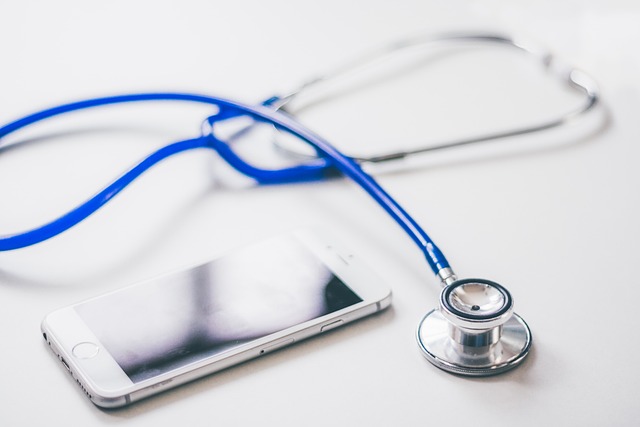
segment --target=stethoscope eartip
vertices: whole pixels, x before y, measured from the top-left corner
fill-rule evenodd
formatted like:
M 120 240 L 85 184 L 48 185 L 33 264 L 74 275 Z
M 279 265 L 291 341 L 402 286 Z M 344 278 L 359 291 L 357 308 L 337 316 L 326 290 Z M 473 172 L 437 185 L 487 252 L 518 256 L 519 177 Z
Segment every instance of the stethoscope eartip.
M 434 365 L 448 372 L 469 376 L 485 376 L 498 374 L 509 370 L 517 366 L 525 359 L 531 347 L 532 339 L 531 331 L 522 318 L 513 312 L 513 300 L 509 292 L 499 284 L 485 279 L 466 279 L 455 281 L 443 289 L 440 298 L 440 307 L 429 312 L 420 322 L 417 332 L 417 339 L 424 356 Z

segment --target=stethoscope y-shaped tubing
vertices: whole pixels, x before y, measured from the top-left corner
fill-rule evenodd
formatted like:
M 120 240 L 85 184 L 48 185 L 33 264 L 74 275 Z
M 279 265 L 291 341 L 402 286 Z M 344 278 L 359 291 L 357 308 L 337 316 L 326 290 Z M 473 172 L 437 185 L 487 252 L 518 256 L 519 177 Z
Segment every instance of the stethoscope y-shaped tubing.
M 42 242 L 63 232 L 72 227 L 93 213 L 109 201 L 117 194 L 139 176 L 158 162 L 169 156 L 187 150 L 206 146 L 206 141 L 202 139 L 194 139 L 171 144 L 160 149 L 150 155 L 90 199 L 58 218 L 48 223 L 30 230 L 0 237 L 0 251 L 14 250 Z M 143 94 L 131 94 L 89 99 L 61 105 L 34 113 L 16 120 L 0 127 L 0 138 L 43 120 L 53 117 L 73 112 L 107 105 L 143 101 L 183 101 L 217 105 L 217 98 L 194 94 L 176 93 L 145 93 Z
M 269 123 L 302 139 L 314 147 L 322 157 L 310 164 L 274 170 L 259 169 L 248 164 L 235 154 L 229 145 L 217 138 L 210 132 L 198 138 L 172 143 L 154 152 L 93 197 L 66 214 L 51 222 L 32 230 L 0 237 L 0 251 L 17 249 L 39 243 L 65 231 L 86 218 L 105 204 L 145 171 L 162 160 L 175 154 L 197 148 L 212 148 L 234 168 L 262 183 L 284 183 L 323 178 L 334 168 L 354 180 L 380 204 L 409 235 L 422 251 L 435 274 L 450 267 L 447 260 L 423 229 L 407 213 L 373 178 L 364 172 L 354 160 L 343 154 L 326 141 L 290 117 L 265 106 L 250 106 L 221 98 L 181 93 L 149 93 L 97 98 L 64 105 L 41 111 L 10 123 L 0 129 L 0 138 L 41 120 L 73 111 L 111 104 L 140 101 L 171 100 L 199 102 L 217 106 L 220 112 L 208 118 L 207 123 L 212 127 L 219 121 L 240 116 L 248 116 L 257 121 Z
M 201 137 L 173 143 L 161 148 L 145 158 L 124 174 L 88 200 L 53 221 L 28 231 L 11 235 L 0 236 L 0 251 L 13 250 L 33 245 L 49 239 L 71 228 L 95 212 L 103 206 L 141 175 L 153 166 L 166 158 L 179 153 L 197 148 L 211 148 L 206 139 Z
M 32 230 L 7 236 L 0 236 L 0 250 L 16 249 L 38 243 L 62 232 L 76 224 L 97 210 L 142 173 L 159 161 L 174 154 L 190 149 L 203 147 L 212 148 L 204 140 L 196 138 L 168 145 L 152 154 L 89 200 L 56 220 Z M 450 33 L 441 35 L 414 38 L 394 43 L 378 51 L 373 52 L 309 82 L 284 97 L 273 97 L 262 103 L 274 109 L 280 109 L 311 86 L 334 79 L 366 65 L 379 58 L 410 48 L 433 43 L 469 42 L 492 43 L 510 46 L 538 57 L 547 68 L 552 62 L 552 55 L 528 43 L 499 34 Z M 571 86 L 586 95 L 586 103 L 556 120 L 534 126 L 508 131 L 495 133 L 413 150 L 390 153 L 381 156 L 369 157 L 346 156 L 337 150 L 335 152 L 351 162 L 376 162 L 397 159 L 413 154 L 541 131 L 562 125 L 584 114 L 597 105 L 599 97 L 595 83 L 584 73 L 568 67 L 560 75 Z M 202 103 L 217 106 L 221 100 L 213 97 L 194 94 L 172 93 L 146 93 L 97 98 L 66 104 L 38 112 L 12 122 L 0 128 L 0 138 L 39 121 L 69 112 L 112 104 L 141 101 L 184 101 Z M 218 153 L 241 172 L 252 177 L 261 183 L 269 184 L 306 181 L 325 178 L 335 172 L 334 162 L 322 157 L 307 161 L 302 165 L 275 171 L 256 168 L 236 156 L 230 146 L 221 141 L 214 142 Z M 407 213 L 388 208 L 389 213 L 399 215 L 397 219 L 421 247 L 429 246 L 421 236 L 420 228 L 412 221 L 399 219 Z M 385 197 L 378 200 L 381 204 Z M 377 193 L 372 187 L 371 192 Z
M 161 93 L 146 93 L 119 95 L 114 96 L 94 98 L 65 104 L 37 112 L 21 118 L 0 127 L 0 139 L 12 133 L 35 123 L 52 117 L 86 109 L 115 104 L 146 101 L 182 101 L 207 104 L 216 106 L 218 99 L 210 96 L 196 94 L 163 92 Z
M 427 234 L 417 223 L 378 183 L 359 166 L 357 162 L 342 153 L 322 138 L 292 118 L 288 116 L 263 106 L 249 106 L 227 101 L 223 101 L 227 104 L 220 104 L 222 119 L 238 116 L 249 116 L 255 120 L 268 123 L 283 131 L 288 132 L 305 141 L 318 151 L 319 155 L 329 161 L 331 166 L 335 168 L 361 186 L 405 231 L 424 254 L 435 275 L 442 270 L 449 268 L 449 264 L 445 257 Z M 217 138 L 210 132 L 210 136 L 215 149 L 231 166 L 246 174 L 248 172 L 243 170 L 245 163 L 241 158 L 235 155 L 228 145 Z M 219 119 L 215 114 L 208 119 L 209 124 L 213 127 Z M 275 178 L 280 174 L 290 169 L 268 171 Z

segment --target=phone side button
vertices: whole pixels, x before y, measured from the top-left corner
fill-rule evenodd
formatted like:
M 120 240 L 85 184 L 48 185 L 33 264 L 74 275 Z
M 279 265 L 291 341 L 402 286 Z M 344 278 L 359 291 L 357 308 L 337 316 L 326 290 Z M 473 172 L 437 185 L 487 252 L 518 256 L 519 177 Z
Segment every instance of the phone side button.
M 261 349 L 259 354 L 261 355 L 275 350 L 293 343 L 294 339 L 292 337 L 291 339 L 287 339 L 280 342 L 275 343 Z
M 326 332 L 340 326 L 344 323 L 344 321 L 340 319 L 341 320 L 334 321 L 330 323 L 326 324 L 321 327 L 321 332 Z

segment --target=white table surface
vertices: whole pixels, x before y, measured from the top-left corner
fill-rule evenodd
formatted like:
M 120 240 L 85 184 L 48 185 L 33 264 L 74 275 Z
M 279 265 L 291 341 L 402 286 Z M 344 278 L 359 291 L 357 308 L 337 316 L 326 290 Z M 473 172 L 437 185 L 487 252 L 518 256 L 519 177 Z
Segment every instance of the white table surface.
M 163 163 L 95 215 L 68 232 L 37 246 L 0 254 L 0 426 L 83 425 L 246 425 L 318 426 L 335 425 L 637 425 L 640 409 L 637 384 L 640 380 L 637 264 L 640 253 L 640 183 L 639 8 L 628 2 L 398 1 L 350 2 L 327 0 L 320 2 L 197 1 L 69 2 L 4 2 L 0 7 L 1 73 L 0 122 L 58 103 L 99 95 L 156 90 L 202 92 L 253 102 L 287 89 L 366 50 L 405 36 L 451 30 L 513 31 L 548 47 L 561 58 L 589 72 L 599 82 L 606 108 L 563 130 L 430 157 L 391 171 L 376 171 L 379 181 L 424 226 L 447 255 L 461 277 L 480 276 L 504 283 L 514 295 L 517 310 L 535 333 L 532 353 L 520 369 L 488 379 L 454 377 L 431 366 L 417 350 L 413 332 L 421 316 L 437 304 L 439 287 L 420 254 L 399 228 L 356 186 L 346 180 L 259 188 L 235 177 L 206 150 L 185 154 Z M 393 308 L 378 316 L 174 390 L 122 410 L 105 411 L 93 406 L 45 347 L 38 324 L 49 311 L 203 259 L 264 237 L 307 225 L 329 230 L 367 260 L 394 289 Z M 399 145 L 406 141 L 433 140 L 536 121 L 575 105 L 576 100 L 544 79 L 532 63 L 495 51 L 441 56 L 400 81 L 352 93 L 334 104 L 324 104 L 303 117 L 304 123 L 343 147 L 374 140 Z M 0 153 L 0 222 L 3 235 L 38 225 L 80 202 L 154 147 L 196 134 L 208 108 L 165 105 L 111 108 L 52 121 L 7 141 L 31 141 Z

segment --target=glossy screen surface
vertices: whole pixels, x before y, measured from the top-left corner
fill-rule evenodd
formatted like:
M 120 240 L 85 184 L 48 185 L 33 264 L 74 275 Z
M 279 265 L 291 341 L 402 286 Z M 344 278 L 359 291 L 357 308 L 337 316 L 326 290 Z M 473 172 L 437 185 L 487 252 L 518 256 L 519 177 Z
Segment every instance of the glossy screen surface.
M 78 314 L 133 382 L 139 382 L 229 350 L 251 341 L 363 301 L 319 260 L 313 253 L 292 237 L 271 240 L 234 252 L 213 262 L 88 301 L 75 307 Z

